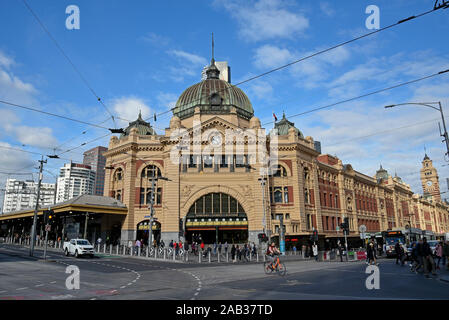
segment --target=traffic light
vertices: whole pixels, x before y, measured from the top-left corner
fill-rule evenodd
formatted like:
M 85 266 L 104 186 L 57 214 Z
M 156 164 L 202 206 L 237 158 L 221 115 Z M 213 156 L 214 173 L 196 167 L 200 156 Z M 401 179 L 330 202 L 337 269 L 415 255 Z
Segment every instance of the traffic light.
M 317 230 L 313 230 L 313 236 L 312 234 L 313 241 L 318 241 L 318 231 Z
M 43 215 L 44 221 L 44 225 L 51 224 L 54 220 L 54 211 L 52 210 L 44 210 Z
M 267 242 L 268 240 L 268 238 L 266 234 L 264 233 L 260 233 L 259 232 L 258 237 L 261 242 Z
M 344 222 L 340 224 L 341 229 L 343 230 L 344 234 L 349 234 L 349 220 L 346 216 L 344 219 Z

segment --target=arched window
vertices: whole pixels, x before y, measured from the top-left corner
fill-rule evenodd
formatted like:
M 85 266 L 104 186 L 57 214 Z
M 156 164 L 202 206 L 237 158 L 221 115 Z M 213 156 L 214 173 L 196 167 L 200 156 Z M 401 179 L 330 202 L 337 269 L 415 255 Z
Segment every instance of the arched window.
M 195 202 L 189 209 L 187 216 L 191 218 L 194 217 L 217 216 L 242 216 L 247 217 L 243 209 L 243 208 L 237 200 L 233 197 L 227 194 L 221 193 L 210 193 L 203 196 L 197 200 Z
M 277 203 L 282 203 L 283 196 L 282 193 L 282 188 L 280 187 L 275 187 L 274 190 L 274 202 Z
M 113 177 L 113 181 L 121 181 L 123 178 L 123 172 L 122 168 L 118 168 L 114 173 Z
M 309 200 L 309 192 L 307 188 L 306 188 L 304 192 L 305 198 L 305 202 L 306 204 L 310 203 Z
M 277 165 L 277 168 L 273 170 L 274 172 L 273 177 L 286 177 L 287 175 L 287 170 L 281 165 Z
M 307 182 L 309 178 L 309 170 L 308 168 L 304 168 L 304 180 Z
M 141 177 L 142 178 L 148 178 L 148 179 L 154 176 L 154 177 L 158 177 L 162 176 L 161 171 L 157 166 L 153 165 L 150 165 L 148 166 L 142 170 Z

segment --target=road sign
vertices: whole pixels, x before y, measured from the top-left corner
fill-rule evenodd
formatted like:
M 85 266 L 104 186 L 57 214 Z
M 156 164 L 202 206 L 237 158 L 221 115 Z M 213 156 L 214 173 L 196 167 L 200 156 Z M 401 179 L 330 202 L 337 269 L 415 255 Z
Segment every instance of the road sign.
M 338 226 L 336 226 L 336 230 L 337 232 L 340 231 L 340 227 Z
M 50 233 L 51 229 L 51 225 L 48 225 L 48 223 L 45 227 L 45 231 L 49 231 Z
M 362 239 L 365 239 L 365 233 L 362 232 L 360 235 L 361 240 Z
M 360 233 L 365 233 L 366 231 L 366 226 L 364 225 L 360 225 L 359 228 Z

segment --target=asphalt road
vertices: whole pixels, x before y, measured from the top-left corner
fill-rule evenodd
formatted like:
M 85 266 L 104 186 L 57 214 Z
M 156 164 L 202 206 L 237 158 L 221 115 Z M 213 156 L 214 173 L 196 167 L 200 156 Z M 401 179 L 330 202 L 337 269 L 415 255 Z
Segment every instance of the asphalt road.
M 409 268 L 395 265 L 393 260 L 383 259 L 379 267 L 380 277 L 380 289 L 368 290 L 365 285 L 367 277 L 365 264 L 360 262 L 343 262 L 287 261 L 287 275 L 283 277 L 276 274 L 265 275 L 261 264 L 254 263 L 224 264 L 193 264 L 153 261 L 142 258 L 120 257 L 98 254 L 94 259 L 66 257 L 61 252 L 49 252 L 47 262 L 38 258 L 43 255 L 41 250 L 36 250 L 36 258 L 28 257 L 28 249 L 7 245 L 0 245 L 0 300 L 12 300 L 33 299 L 58 300 L 79 299 L 86 300 L 119 299 L 137 300 L 141 299 L 160 300 L 264 300 L 351 299 L 449 299 L 449 283 L 441 280 L 449 275 L 449 271 L 439 271 L 439 276 L 428 279 L 423 276 L 410 273 Z M 70 265 L 76 265 L 80 271 L 80 290 L 68 290 L 65 285 L 68 275 L 65 268 Z

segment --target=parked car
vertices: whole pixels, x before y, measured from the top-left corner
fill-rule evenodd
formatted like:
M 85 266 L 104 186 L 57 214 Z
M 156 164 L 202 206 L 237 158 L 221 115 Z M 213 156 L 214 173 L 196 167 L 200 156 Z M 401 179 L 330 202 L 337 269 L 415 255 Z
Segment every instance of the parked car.
M 66 242 L 64 242 L 63 249 L 64 252 L 66 256 L 73 255 L 77 258 L 81 256 L 89 255 L 92 258 L 94 255 L 94 248 L 87 239 L 71 239 L 70 241 Z

